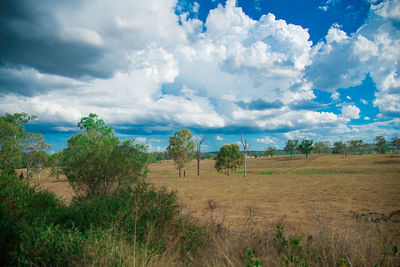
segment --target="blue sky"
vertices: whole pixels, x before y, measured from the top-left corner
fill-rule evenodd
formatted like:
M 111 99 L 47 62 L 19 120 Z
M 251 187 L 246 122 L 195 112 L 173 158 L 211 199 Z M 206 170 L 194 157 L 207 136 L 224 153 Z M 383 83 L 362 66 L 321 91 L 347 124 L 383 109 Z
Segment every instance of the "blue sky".
M 221 145 L 240 141 L 241 131 L 251 145 L 251 150 L 264 150 L 270 145 L 281 149 L 288 138 L 339 141 L 362 139 L 371 143 L 376 135 L 383 135 L 389 138 L 400 135 L 400 1 L 348 0 L 283 0 L 217 1 L 156 0 L 146 1 L 132 0 L 56 1 L 2 1 L 0 12 L 0 113 L 28 112 L 40 118 L 28 124 L 28 130 L 43 133 L 53 152 L 64 148 L 69 137 L 78 132 L 77 122 L 88 113 L 95 113 L 113 127 L 120 138 L 134 138 L 149 145 L 151 151 L 163 151 L 168 144 L 168 137 L 181 127 L 190 128 L 195 136 L 206 135 L 203 151 L 217 151 Z

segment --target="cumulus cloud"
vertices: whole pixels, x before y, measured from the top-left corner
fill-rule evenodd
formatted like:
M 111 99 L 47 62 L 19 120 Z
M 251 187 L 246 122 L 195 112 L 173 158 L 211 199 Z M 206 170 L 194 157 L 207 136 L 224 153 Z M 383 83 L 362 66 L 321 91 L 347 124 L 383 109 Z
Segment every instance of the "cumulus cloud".
M 400 60 L 400 29 L 398 26 L 398 18 L 400 7 L 400 2 L 388 0 L 390 1 L 384 1 L 377 5 L 372 5 L 368 19 L 365 24 L 356 32 L 350 35 L 344 32 L 339 26 L 335 25 L 330 29 L 324 41 L 319 43 L 313 47 L 312 58 L 313 63 L 308 67 L 306 77 L 313 82 L 314 86 L 319 89 L 329 91 L 334 93 L 338 88 L 346 88 L 361 84 L 367 74 L 371 76 L 376 85 L 378 92 L 374 101 L 374 105 L 379 108 L 381 118 L 397 116 L 399 103 L 398 95 L 400 91 L 400 84 L 398 74 L 400 70 L 399 64 Z
M 225 139 L 223 138 L 222 137 L 217 135 L 215 138 L 217 141 L 221 141 Z
M 344 118 L 353 119 L 357 119 L 361 116 L 359 116 L 360 110 L 357 106 L 353 105 L 347 105 L 347 104 L 343 106 L 341 110 L 342 115 Z
M 275 142 L 274 139 L 267 136 L 266 136 L 262 138 L 257 138 L 256 141 L 257 143 L 270 144 L 274 143 Z
M 258 130 L 271 130 L 283 132 L 299 131 L 301 135 L 312 131 L 346 132 L 352 130 L 346 125 L 351 119 L 359 118 L 360 109 L 353 105 L 342 106 L 342 115 L 316 111 L 326 106 L 315 101 L 314 88 L 331 92 L 333 101 L 339 99 L 338 89 L 358 85 L 369 72 L 378 88 L 373 104 L 379 108 L 382 116 L 397 116 L 399 109 L 399 30 L 395 23 L 398 4 L 393 0 L 374 6 L 365 25 L 352 35 L 344 32 L 339 25 L 333 25 L 325 39 L 313 46 L 307 29 L 276 18 L 273 14 L 266 14 L 255 20 L 246 15 L 234 0 L 230 0 L 211 11 L 204 23 L 192 15 L 201 9 L 198 3 L 179 7 L 175 0 L 134 1 L 128 0 L 110 1 L 60 1 L 55 4 L 48 0 L 24 5 L 8 0 L 4 3 L 12 13 L 1 12 L 0 51 L 0 59 L 7 64 L 0 65 L 0 112 L 26 112 L 38 115 L 42 122 L 69 127 L 90 112 L 96 113 L 109 123 L 125 127 L 124 131 L 165 132 L 182 126 L 200 129 L 234 129 L 245 127 Z M 23 11 L 30 10 L 30 15 Z

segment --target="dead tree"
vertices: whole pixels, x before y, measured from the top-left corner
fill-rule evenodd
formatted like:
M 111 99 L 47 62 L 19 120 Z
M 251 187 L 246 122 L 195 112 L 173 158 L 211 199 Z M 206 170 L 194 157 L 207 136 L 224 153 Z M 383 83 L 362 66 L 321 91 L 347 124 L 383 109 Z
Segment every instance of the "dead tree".
M 244 177 L 248 176 L 247 175 L 246 170 L 246 154 L 249 150 L 250 146 L 251 145 L 247 143 L 247 140 L 244 140 L 243 137 L 243 131 L 241 137 L 241 142 L 243 149 L 243 155 L 244 171 Z
M 197 173 L 199 177 L 200 174 L 200 155 L 201 145 L 204 140 L 205 140 L 205 136 L 202 136 L 199 142 L 197 142 L 197 151 L 196 155 L 197 161 Z

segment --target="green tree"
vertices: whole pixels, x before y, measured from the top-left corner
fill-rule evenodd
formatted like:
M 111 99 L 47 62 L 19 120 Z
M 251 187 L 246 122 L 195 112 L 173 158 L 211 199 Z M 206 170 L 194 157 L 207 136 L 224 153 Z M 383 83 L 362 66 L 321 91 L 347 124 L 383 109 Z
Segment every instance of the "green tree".
M 20 167 L 21 162 L 22 158 L 22 149 L 21 140 L 25 133 L 24 124 L 36 118 L 36 116 L 31 116 L 25 113 L 18 113 L 12 114 L 6 113 L 5 115 L 0 117 L 0 167 L 2 171 L 10 172 L 14 172 L 14 169 Z
M 391 140 L 392 148 L 392 153 L 399 153 L 400 138 L 398 137 L 392 137 L 392 142 Z
M 331 143 L 328 141 L 319 141 L 314 144 L 314 152 L 318 154 L 329 154 L 330 152 Z
M 384 136 L 376 136 L 374 141 L 376 146 L 378 150 L 379 155 L 380 154 L 384 154 L 386 151 L 387 146 L 387 142 Z
M 42 134 L 38 133 L 39 134 L 29 133 L 25 133 L 21 139 L 21 143 L 23 156 L 22 155 L 24 166 L 27 171 L 27 179 L 29 182 L 30 176 L 30 172 L 32 168 L 36 168 L 40 166 L 40 165 L 44 165 L 45 158 L 42 152 L 50 148 L 50 145 L 46 144 L 45 140 Z
M 305 157 L 307 158 L 309 154 L 313 151 L 314 147 L 313 144 L 313 140 L 305 139 L 304 140 L 303 139 L 298 147 L 299 151 L 300 151 L 307 156 Z
M 142 144 L 134 144 L 132 140 L 127 140 L 121 141 L 115 136 L 111 127 L 105 125 L 103 120 L 99 119 L 96 114 L 91 114 L 87 117 L 83 117 L 78 125 L 84 132 L 71 137 L 68 141 L 68 145 L 61 155 L 61 168 L 62 172 L 67 178 L 73 189 L 78 193 L 84 193 L 88 195 L 112 195 L 116 190 L 133 182 L 136 182 L 138 178 L 146 176 L 147 170 L 147 147 Z
M 38 180 L 39 182 L 43 168 L 47 166 L 49 161 L 50 157 L 45 151 L 39 151 L 37 157 L 37 163 L 32 170 L 33 172 L 33 173 L 37 174 Z
M 233 170 L 237 169 L 242 162 L 242 154 L 240 150 L 240 147 L 236 144 L 232 144 L 228 145 L 223 145 L 220 149 L 216 157 L 216 160 L 215 167 L 218 172 L 223 172 L 229 175 Z
M 185 167 L 187 162 L 190 161 L 192 155 L 194 151 L 195 143 L 191 139 L 192 135 L 189 129 L 180 129 L 175 132 L 173 136 L 169 137 L 169 146 L 167 147 L 167 151 L 174 161 L 179 171 L 179 177 L 181 177 L 181 170 Z
M 339 142 L 334 142 L 334 145 L 332 153 L 335 154 L 343 154 L 345 156 L 347 152 L 347 147 L 346 143 L 345 143 L 341 141 L 337 141 Z
M 276 150 L 277 152 L 276 148 L 270 146 L 265 152 L 266 157 L 267 156 L 270 156 L 272 158 L 275 153 L 276 155 Z
M 363 148 L 364 144 L 363 140 L 359 139 L 360 140 L 351 140 L 347 141 L 347 142 L 349 149 L 351 149 L 352 154 L 355 154 L 362 151 L 360 150 Z
M 291 140 L 289 140 L 291 139 L 287 140 L 284 150 L 286 151 L 284 152 L 290 153 L 290 154 L 292 158 L 293 153 L 298 149 L 299 141 L 297 139 Z

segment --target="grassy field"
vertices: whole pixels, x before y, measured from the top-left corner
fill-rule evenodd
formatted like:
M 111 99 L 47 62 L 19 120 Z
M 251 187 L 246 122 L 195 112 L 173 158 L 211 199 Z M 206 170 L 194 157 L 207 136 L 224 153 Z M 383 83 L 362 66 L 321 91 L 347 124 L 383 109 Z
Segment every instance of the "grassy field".
M 271 158 L 254 158 L 248 159 L 248 174 L 245 179 L 239 170 L 229 176 L 217 173 L 214 168 L 214 161 L 208 160 L 201 161 L 201 174 L 197 176 L 197 166 L 195 160 L 188 165 L 185 178 L 179 178 L 178 173 L 172 161 L 164 161 L 150 165 L 150 171 L 147 180 L 157 186 L 164 186 L 170 190 L 176 190 L 180 204 L 183 206 L 183 214 L 188 214 L 205 221 L 211 219 L 215 222 L 236 230 L 249 226 L 260 230 L 268 228 L 276 224 L 279 219 L 285 217 L 285 223 L 289 230 L 305 232 L 314 227 L 316 222 L 322 220 L 328 222 L 341 222 L 353 220 L 355 214 L 370 212 L 377 212 L 386 214 L 394 210 L 400 209 L 400 156 L 380 155 L 351 155 L 344 159 L 341 155 L 313 155 L 306 159 L 302 154 L 291 157 L 287 156 L 282 156 Z M 65 178 L 61 178 L 59 181 L 45 173 L 39 185 L 56 193 L 68 202 L 71 198 L 72 192 Z M 400 228 L 398 223 L 387 222 L 383 223 L 391 228 Z M 33 183 L 38 184 L 34 176 Z

